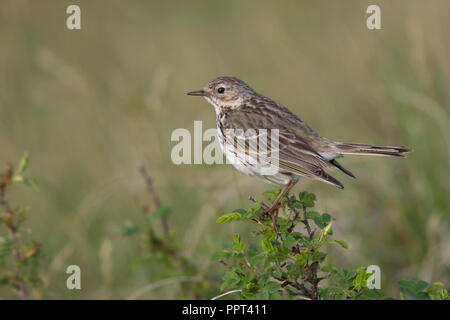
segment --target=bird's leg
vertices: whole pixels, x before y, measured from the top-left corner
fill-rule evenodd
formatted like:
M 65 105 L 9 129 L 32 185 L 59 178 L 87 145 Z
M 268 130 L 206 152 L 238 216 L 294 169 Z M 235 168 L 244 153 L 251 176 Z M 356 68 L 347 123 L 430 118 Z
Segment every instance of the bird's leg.
M 289 192 L 294 185 L 293 183 L 289 182 L 289 183 L 285 185 L 279 194 L 274 201 L 270 206 L 270 207 L 263 211 L 262 214 L 270 213 L 276 209 L 278 207 L 279 207 L 281 200 L 285 195 L 289 193 Z

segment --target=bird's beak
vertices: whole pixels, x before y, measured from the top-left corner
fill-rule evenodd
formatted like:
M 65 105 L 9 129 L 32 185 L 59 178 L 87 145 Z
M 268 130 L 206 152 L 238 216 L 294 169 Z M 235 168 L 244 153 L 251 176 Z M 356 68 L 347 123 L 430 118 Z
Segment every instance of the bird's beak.
M 200 90 L 196 91 L 192 91 L 187 93 L 187 95 L 198 96 L 205 96 L 206 94 L 204 90 Z

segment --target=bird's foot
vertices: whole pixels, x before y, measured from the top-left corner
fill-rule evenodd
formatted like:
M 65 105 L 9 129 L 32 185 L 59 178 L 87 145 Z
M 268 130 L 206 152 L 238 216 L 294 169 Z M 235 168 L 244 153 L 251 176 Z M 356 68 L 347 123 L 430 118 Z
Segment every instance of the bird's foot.
M 279 234 L 279 227 L 277 223 L 276 219 L 278 215 L 278 211 L 281 207 L 281 202 L 279 201 L 274 201 L 271 205 L 270 207 L 264 206 L 262 212 L 261 211 L 261 216 L 263 216 L 267 214 L 271 219 L 273 224 L 274 229 L 276 233 L 276 237 L 278 238 Z
M 281 203 L 279 201 L 271 204 L 270 207 L 265 207 L 261 213 L 262 216 L 267 214 L 270 215 L 271 215 L 281 207 Z

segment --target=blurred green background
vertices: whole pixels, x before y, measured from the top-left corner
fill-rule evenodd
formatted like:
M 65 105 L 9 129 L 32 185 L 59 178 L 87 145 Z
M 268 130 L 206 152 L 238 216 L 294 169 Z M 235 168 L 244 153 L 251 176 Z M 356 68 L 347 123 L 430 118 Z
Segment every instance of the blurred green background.
M 217 225 L 215 218 L 236 208 L 249 206 L 248 194 L 261 199 L 261 192 L 271 186 L 237 172 L 230 165 L 173 165 L 170 159 L 172 131 L 177 128 L 193 129 L 193 120 L 203 120 L 203 129 L 216 127 L 214 110 L 206 101 L 186 96 L 187 91 L 200 89 L 210 80 L 220 75 L 234 75 L 244 80 L 258 91 L 287 106 L 325 137 L 342 141 L 381 144 L 405 145 L 415 150 L 405 159 L 348 156 L 340 162 L 359 177 L 354 180 L 337 171 L 333 174 L 344 183 L 346 189 L 340 190 L 319 182 L 304 180 L 294 188 L 295 192 L 306 190 L 317 194 L 319 211 L 331 213 L 335 218 L 335 237 L 349 242 L 349 249 L 334 248 L 330 253 L 335 265 L 350 268 L 375 264 L 381 267 L 383 293 L 397 295 L 396 281 L 402 278 L 417 278 L 450 284 L 449 186 L 450 48 L 450 2 L 444 1 L 348 1 L 51 1 L 2 0 L 0 6 L 0 164 L 16 163 L 25 150 L 31 155 L 30 175 L 38 180 L 40 191 L 16 188 L 9 194 L 12 204 L 24 203 L 32 208 L 27 226 L 33 231 L 25 236 L 43 242 L 43 256 L 40 269 L 45 285 L 34 293 L 37 298 L 90 299 L 126 298 L 161 278 L 157 264 L 135 267 L 137 238 L 123 238 L 120 226 L 126 221 L 142 221 L 141 207 L 150 202 L 142 179 L 135 168 L 141 162 L 147 167 L 163 203 L 174 210 L 168 221 L 184 247 L 182 254 L 196 262 L 199 269 L 223 274 L 224 267 L 210 259 L 211 253 L 225 245 L 237 230 L 247 237 L 250 232 L 237 224 Z M 80 265 L 82 272 L 82 290 L 67 291 L 65 268 L 71 264 Z M 381 6 L 382 30 L 369 31 L 366 27 L 366 8 L 370 3 Z M 82 30 L 69 31 L 66 27 L 66 6 L 77 3 L 81 8 Z M 178 298 L 179 284 L 175 283 L 144 292 L 139 298 Z M 0 288 L 0 298 L 14 297 L 9 288 Z

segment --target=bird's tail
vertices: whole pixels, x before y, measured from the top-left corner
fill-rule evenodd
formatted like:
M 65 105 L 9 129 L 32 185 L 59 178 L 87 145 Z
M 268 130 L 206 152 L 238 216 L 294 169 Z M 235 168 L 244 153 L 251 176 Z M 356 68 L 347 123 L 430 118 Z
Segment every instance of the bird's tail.
M 410 152 L 411 150 L 407 148 L 400 146 L 380 146 L 364 144 L 352 143 L 338 143 L 334 144 L 340 154 L 361 154 L 370 155 L 387 156 L 404 157 L 406 153 Z

